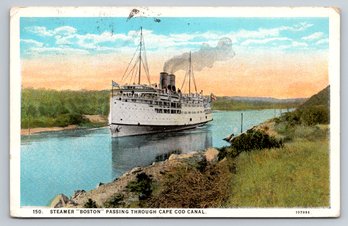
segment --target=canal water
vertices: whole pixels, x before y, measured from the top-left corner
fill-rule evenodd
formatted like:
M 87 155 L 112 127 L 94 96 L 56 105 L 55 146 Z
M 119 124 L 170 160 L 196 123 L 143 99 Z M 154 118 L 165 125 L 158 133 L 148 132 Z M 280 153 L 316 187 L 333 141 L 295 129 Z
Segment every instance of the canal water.
M 203 150 L 209 147 L 220 147 L 228 145 L 223 138 L 232 133 L 237 134 L 241 131 L 241 113 L 243 113 L 243 132 L 255 125 L 281 114 L 281 110 L 269 110 L 231 111 L 213 111 L 213 121 L 203 127 L 180 132 L 117 138 L 111 138 L 108 128 L 63 131 L 42 133 L 29 136 L 21 136 L 21 174 L 20 178 L 21 206 L 46 206 L 58 194 L 72 195 L 75 190 L 90 190 L 95 188 L 99 182 L 110 182 L 121 175 L 126 171 L 137 166 L 145 166 L 157 161 L 165 160 L 172 153 L 184 153 Z

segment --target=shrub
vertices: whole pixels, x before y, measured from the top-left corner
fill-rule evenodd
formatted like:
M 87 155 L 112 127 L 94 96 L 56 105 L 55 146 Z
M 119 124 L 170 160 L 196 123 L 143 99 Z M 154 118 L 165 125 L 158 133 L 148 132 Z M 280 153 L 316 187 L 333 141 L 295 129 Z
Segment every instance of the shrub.
M 327 107 L 318 105 L 320 106 L 312 106 L 307 108 L 302 111 L 301 118 L 301 122 L 306 125 L 326 124 L 330 123 L 329 122 L 329 111 Z
M 234 148 L 230 146 L 225 146 L 219 149 L 218 158 L 219 161 L 225 158 L 226 157 L 230 158 L 234 158 L 238 156 L 240 153 L 239 151 Z
M 70 113 L 69 115 L 68 113 L 69 119 L 70 124 L 78 124 L 76 125 L 86 122 L 90 121 L 84 117 L 80 114 L 74 113 Z
M 119 194 L 117 193 L 112 196 L 104 203 L 104 207 L 107 208 L 116 208 L 121 206 L 122 204 L 122 200 L 124 199 L 124 195 L 123 194 Z
M 90 198 L 89 198 L 87 202 L 84 204 L 84 208 L 98 208 L 95 201 Z
M 54 126 L 64 127 L 70 125 L 74 124 L 75 125 L 79 125 L 83 123 L 89 122 L 90 121 L 82 116 L 82 115 L 74 113 L 68 113 L 66 114 L 62 114 L 57 116 L 54 122 Z
M 70 123 L 70 118 L 68 114 L 62 114 L 64 115 L 59 115 L 57 116 L 55 125 L 60 127 L 64 127 L 69 125 Z
M 208 165 L 208 162 L 204 156 L 203 159 L 197 162 L 197 166 L 196 167 L 200 172 L 204 172 L 206 169 Z
M 299 108 L 296 110 L 292 112 L 287 113 L 275 120 L 276 124 L 278 125 L 282 123 L 286 123 L 289 126 L 304 125 L 311 126 L 319 124 L 328 124 L 330 120 L 330 117 L 329 106 L 325 105 L 315 105 L 311 106 L 307 106 Z
M 250 129 L 246 133 L 242 133 L 242 134 L 232 139 L 232 141 L 231 146 L 226 146 L 219 149 L 218 159 L 221 160 L 226 157 L 230 158 L 234 158 L 238 156 L 241 152 L 246 151 L 258 150 L 266 148 L 270 149 L 271 148 L 279 148 L 283 147 L 283 140 L 277 140 L 274 136 L 270 136 L 266 133 L 262 131 Z
M 231 147 L 235 149 L 236 149 L 237 153 L 244 151 L 249 151 L 257 149 L 272 148 L 279 148 L 283 146 L 282 141 L 277 139 L 272 136 L 270 136 L 264 132 L 262 131 L 250 129 L 245 133 L 244 133 L 239 136 L 234 138 L 232 141 Z
M 132 181 L 128 183 L 127 188 L 132 192 L 136 192 L 140 194 L 139 197 L 146 198 L 150 197 L 152 193 L 152 181 L 151 177 L 146 174 L 147 173 L 142 172 L 136 176 L 136 181 Z
M 276 120 L 276 122 L 277 124 L 285 121 L 286 123 L 287 121 L 287 124 L 291 125 L 291 126 L 300 124 L 301 122 L 301 112 L 299 111 L 293 111 L 295 112 L 290 112 L 286 113 L 279 118 L 279 120 Z

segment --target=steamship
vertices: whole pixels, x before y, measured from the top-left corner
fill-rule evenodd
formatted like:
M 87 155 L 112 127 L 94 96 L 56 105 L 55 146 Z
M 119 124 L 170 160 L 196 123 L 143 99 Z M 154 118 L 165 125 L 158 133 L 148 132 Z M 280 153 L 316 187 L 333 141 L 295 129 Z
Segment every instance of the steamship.
M 167 72 L 161 72 L 159 84 L 151 84 L 147 62 L 145 44 L 141 27 L 139 45 L 122 78 L 124 80 L 128 78 L 134 81 L 129 84 L 120 85 L 112 80 L 112 88 L 110 98 L 110 107 L 109 124 L 112 137 L 121 137 L 155 133 L 177 131 L 196 128 L 205 124 L 213 120 L 212 116 L 211 105 L 212 96 L 203 96 L 203 91 L 197 93 L 196 83 L 194 77 L 192 64 L 191 53 L 188 56 L 188 66 L 181 89 L 177 89 L 175 81 L 175 75 Z M 148 84 L 141 84 L 141 79 L 142 71 L 144 71 L 148 80 Z M 188 80 L 188 93 L 181 92 L 186 80 Z M 191 91 L 191 82 L 194 85 L 195 91 Z

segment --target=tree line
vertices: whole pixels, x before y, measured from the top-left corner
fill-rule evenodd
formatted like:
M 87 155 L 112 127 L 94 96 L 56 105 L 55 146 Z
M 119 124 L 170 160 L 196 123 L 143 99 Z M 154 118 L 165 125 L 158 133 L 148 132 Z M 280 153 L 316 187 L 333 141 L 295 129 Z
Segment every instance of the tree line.
M 55 90 L 37 89 L 28 88 L 22 89 L 21 98 L 21 128 L 48 127 L 58 126 L 61 127 L 73 124 L 81 125 L 90 121 L 82 115 L 98 115 L 107 116 L 109 112 L 109 97 L 110 91 L 106 90 L 98 91 L 89 91 L 85 90 L 77 91 L 66 90 L 62 91 Z

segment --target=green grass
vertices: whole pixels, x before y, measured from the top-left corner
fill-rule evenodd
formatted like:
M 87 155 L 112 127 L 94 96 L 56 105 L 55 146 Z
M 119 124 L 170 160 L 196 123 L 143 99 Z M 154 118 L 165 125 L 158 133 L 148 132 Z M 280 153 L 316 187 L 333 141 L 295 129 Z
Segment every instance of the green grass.
M 285 144 L 284 148 L 276 149 L 266 149 L 250 152 L 242 152 L 235 160 L 237 171 L 231 182 L 232 191 L 229 199 L 225 206 L 230 207 L 325 207 L 329 206 L 329 149 L 327 137 L 321 137 L 314 141 L 303 137 L 301 138 L 303 130 L 299 128 L 294 133 L 292 141 Z M 327 126 L 320 130 L 326 131 Z
M 63 91 L 39 89 L 29 89 L 22 89 L 21 98 L 21 128 L 50 127 L 58 126 L 63 127 L 73 124 L 82 126 L 89 127 L 93 124 L 93 126 L 101 126 L 97 123 L 92 123 L 87 119 L 82 116 L 85 115 L 98 115 L 107 116 L 109 111 L 109 90 L 99 91 L 88 91 L 84 90 L 78 91 L 65 90 Z

